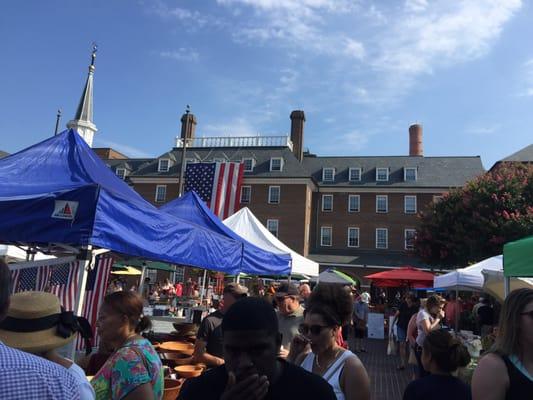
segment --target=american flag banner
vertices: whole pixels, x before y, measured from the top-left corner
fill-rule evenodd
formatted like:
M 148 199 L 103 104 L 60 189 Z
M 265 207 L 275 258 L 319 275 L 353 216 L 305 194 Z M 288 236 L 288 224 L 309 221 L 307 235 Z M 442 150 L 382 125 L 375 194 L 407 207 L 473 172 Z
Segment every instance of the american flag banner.
M 43 266 L 37 266 L 11 270 L 12 282 L 12 294 L 25 291 L 43 291 L 46 287 L 48 282 L 50 267 L 45 265 Z
M 98 346 L 99 342 L 99 338 L 96 334 L 96 323 L 98 312 L 107 289 L 110 273 L 110 271 L 114 261 L 112 257 L 108 255 L 96 256 L 94 268 L 89 271 L 86 284 L 85 295 L 82 316 L 86 318 L 89 321 L 93 335 L 93 346 Z M 76 343 L 76 350 L 82 350 L 85 348 L 85 344 L 82 338 L 78 335 Z
M 61 305 L 68 311 L 73 311 L 75 306 L 77 291 L 78 293 L 78 286 L 80 262 L 74 260 L 73 262 L 51 266 L 50 268 L 49 281 L 47 290 L 59 297 Z
M 193 190 L 205 201 L 208 206 L 220 219 L 225 219 L 240 209 L 240 194 L 244 170 L 244 163 L 195 163 L 187 165 L 185 180 L 185 191 Z

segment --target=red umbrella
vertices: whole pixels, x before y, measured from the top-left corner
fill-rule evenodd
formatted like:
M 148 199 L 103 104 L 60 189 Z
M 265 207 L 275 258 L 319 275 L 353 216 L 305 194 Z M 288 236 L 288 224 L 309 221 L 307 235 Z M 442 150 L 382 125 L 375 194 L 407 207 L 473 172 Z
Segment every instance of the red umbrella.
M 410 266 L 402 266 L 402 267 L 365 276 L 365 278 L 372 280 L 375 285 L 381 287 L 399 287 L 404 286 L 422 288 L 426 288 L 433 287 L 434 274 L 420 270 Z

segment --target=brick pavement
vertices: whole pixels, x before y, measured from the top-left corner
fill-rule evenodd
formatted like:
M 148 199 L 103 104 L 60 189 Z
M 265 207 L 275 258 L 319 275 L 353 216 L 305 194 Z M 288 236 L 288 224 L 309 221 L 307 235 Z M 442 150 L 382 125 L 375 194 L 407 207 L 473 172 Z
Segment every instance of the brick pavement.
M 412 367 L 409 367 L 402 371 L 397 370 L 399 360 L 399 356 L 387 356 L 386 352 L 387 344 L 387 340 L 371 339 L 366 339 L 364 344 L 367 350 L 367 353 L 357 353 L 366 368 L 371 380 L 372 400 L 401 400 L 403 395 L 403 391 L 411 379 L 411 375 Z

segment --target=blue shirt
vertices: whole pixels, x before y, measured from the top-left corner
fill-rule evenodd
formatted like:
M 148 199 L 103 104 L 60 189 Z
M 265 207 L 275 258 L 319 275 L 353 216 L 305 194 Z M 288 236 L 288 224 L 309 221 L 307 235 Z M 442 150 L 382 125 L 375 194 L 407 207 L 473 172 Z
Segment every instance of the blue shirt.
M 79 386 L 75 380 L 69 373 L 66 368 L 41 358 L 9 347 L 0 342 L 0 399 L 5 400 L 33 399 L 54 400 L 80 400 L 80 395 Z

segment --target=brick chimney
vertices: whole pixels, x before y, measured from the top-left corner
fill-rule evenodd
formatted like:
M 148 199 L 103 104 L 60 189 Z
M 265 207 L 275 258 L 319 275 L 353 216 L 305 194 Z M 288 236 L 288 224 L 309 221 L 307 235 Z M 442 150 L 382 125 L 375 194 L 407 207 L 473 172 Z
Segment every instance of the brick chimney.
M 195 131 L 196 125 L 197 124 L 196 117 L 187 110 L 185 114 L 184 113 L 181 119 L 182 126 L 181 127 L 181 138 L 192 139 L 194 139 L 195 135 Z
M 304 111 L 300 110 L 295 110 L 290 113 L 291 125 L 291 140 L 293 144 L 293 152 L 298 160 L 301 162 L 303 159 L 303 140 L 304 130 L 305 116 Z
M 418 124 L 414 124 L 409 127 L 409 156 L 423 156 L 423 129 L 422 125 Z

